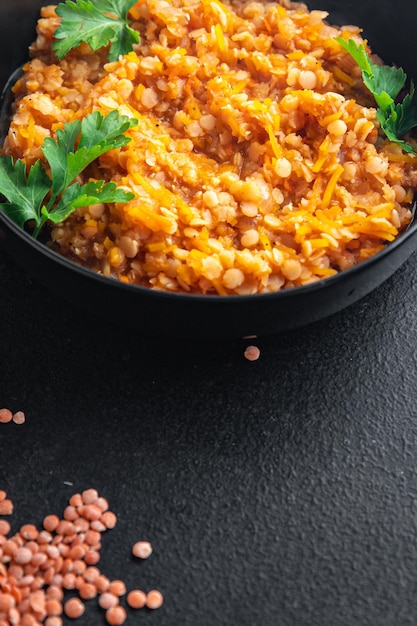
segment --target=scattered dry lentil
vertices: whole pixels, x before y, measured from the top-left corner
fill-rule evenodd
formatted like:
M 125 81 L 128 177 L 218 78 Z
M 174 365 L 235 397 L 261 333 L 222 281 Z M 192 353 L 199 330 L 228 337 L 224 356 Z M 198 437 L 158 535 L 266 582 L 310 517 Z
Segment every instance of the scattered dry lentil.
M 255 361 L 259 359 L 260 355 L 260 350 L 257 346 L 251 345 L 247 347 L 246 348 L 244 352 L 244 356 L 247 360 L 251 361 Z
M 132 548 L 132 553 L 135 557 L 143 559 L 147 558 L 152 554 L 153 550 L 151 543 L 147 541 L 139 541 L 134 544 Z
M 64 611 L 66 615 L 72 619 L 75 619 L 81 617 L 85 611 L 85 606 L 83 602 L 79 599 L 74 597 L 67 600 L 64 605 Z
M 2 408 L 0 411 L 0 423 L 8 423 L 12 422 L 16 424 L 20 425 L 24 423 L 26 419 L 25 413 L 20 410 L 14 413 L 10 409 L 6 408 Z
M 13 414 L 13 416 L 12 421 L 17 424 L 20 425 L 24 423 L 25 423 L 26 419 L 25 414 L 23 411 L 17 411 L 17 412 Z
M 0 423 L 8 423 L 12 421 L 13 415 L 13 414 L 10 410 L 6 408 L 2 408 L 1 410 L 0 408 Z
M 102 593 L 98 601 L 100 607 L 106 610 L 110 609 L 112 607 L 116 606 L 119 602 L 119 600 L 117 596 L 112 593 L 106 591 L 106 592 Z
M 133 590 L 128 593 L 126 600 L 128 605 L 132 608 L 137 609 L 143 608 L 146 604 L 146 600 L 147 596 L 146 593 L 141 590 Z
M 112 626 L 119 626 L 125 622 L 127 617 L 125 608 L 120 605 L 116 605 L 106 610 L 106 621 Z
M 0 515 L 11 515 L 13 512 L 13 502 L 9 499 L 6 498 L 0 501 Z
M 108 588 L 108 592 L 115 595 L 117 598 L 126 594 L 126 586 L 124 582 L 120 580 L 113 580 L 115 581 L 111 581 Z
M 109 527 L 113 528 L 117 521 L 115 514 L 109 511 L 107 499 L 100 498 L 96 490 L 89 489 L 80 494 L 73 494 L 61 520 L 56 514 L 47 515 L 43 520 L 43 529 L 39 531 L 34 524 L 24 524 L 14 536 L 10 537 L 11 525 L 7 520 L 0 519 L 0 626 L 20 625 L 25 626 L 63 626 L 62 614 L 73 620 L 79 618 L 86 610 L 85 602 L 97 597 L 97 605 L 105 611 L 106 620 L 110 626 L 121 626 L 127 619 L 126 609 L 120 604 L 120 600 L 127 592 L 126 585 L 122 579 L 109 580 L 94 564 L 100 557 L 99 551 L 101 547 L 100 536 Z M 135 588 L 127 594 L 126 603 L 131 609 L 139 609 L 145 606 L 154 610 L 163 604 L 162 593 L 154 589 L 147 594 Z M 13 510 L 13 503 L 7 496 L 6 491 L 0 489 L 0 515 L 11 514 Z M 139 553 L 148 556 L 152 552 L 151 543 L 142 541 L 135 544 L 140 547 Z M 97 509 L 106 520 L 97 530 Z M 68 590 L 79 594 L 65 599 Z
M 146 597 L 146 607 L 150 609 L 155 609 L 160 608 L 160 607 L 163 603 L 163 596 L 160 591 L 156 590 L 153 590 L 149 591 Z

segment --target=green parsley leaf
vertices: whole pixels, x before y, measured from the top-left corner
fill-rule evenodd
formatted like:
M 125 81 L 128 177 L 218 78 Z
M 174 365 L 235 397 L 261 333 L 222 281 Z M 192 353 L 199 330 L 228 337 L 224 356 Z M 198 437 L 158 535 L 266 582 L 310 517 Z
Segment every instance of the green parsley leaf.
M 81 126 L 81 122 L 77 120 L 65 125 L 63 130 L 59 129 L 56 134 L 57 136 L 56 141 L 52 138 L 45 138 L 42 148 L 42 152 L 49 163 L 51 168 L 54 195 L 58 196 L 69 183 L 72 180 L 80 173 L 76 171 L 70 171 L 68 164 L 69 155 L 74 153 L 75 149 L 75 142 L 80 134 Z
M 0 205 L 0 209 L 21 227 L 29 220 L 34 220 L 36 226 L 40 221 L 40 209 L 43 202 L 50 189 L 50 180 L 45 171 L 40 161 L 37 161 L 31 168 L 27 177 L 25 164 L 21 159 L 14 162 L 11 157 L 0 157 L 0 193 L 9 201 Z
M 378 65 L 373 63 L 362 44 L 357 44 L 353 39 L 345 40 L 339 36 L 336 40 L 354 59 L 362 71 L 362 77 L 365 85 L 372 94 L 378 107 L 376 114 L 382 129 L 389 140 L 399 144 L 405 152 L 417 152 L 417 146 L 413 146 L 401 139 L 402 136 L 417 126 L 417 103 L 414 96 L 415 91 L 412 83 L 409 92 L 400 103 L 396 101 L 407 80 L 407 76 L 403 69 L 392 66 Z
M 407 77 L 403 69 L 390 66 L 381 66 L 373 63 L 366 51 L 363 44 L 357 44 L 352 38 L 347 41 L 340 37 L 336 39 L 342 46 L 354 59 L 362 71 L 362 77 L 367 88 L 373 93 L 374 97 L 381 95 L 383 99 L 386 98 L 387 107 L 393 102 L 400 92 L 406 81 Z M 384 107 L 378 103 L 379 106 Z
M 63 221 L 77 208 L 87 206 L 98 203 L 125 203 L 134 197 L 134 194 L 117 187 L 114 182 L 95 181 L 91 181 L 83 185 L 81 185 L 77 182 L 70 186 L 63 195 L 60 201 L 51 212 L 47 211 L 47 218 L 56 224 Z
M 85 118 L 80 122 L 77 120 L 65 125 L 63 130 L 57 130 L 57 140 L 46 138 L 42 147 L 42 151 L 50 166 L 53 180 L 53 189 L 55 196 L 59 195 L 68 184 L 78 176 L 87 166 L 104 153 L 112 149 L 122 147 L 130 141 L 124 134 L 131 126 L 137 123 L 134 119 L 119 115 L 115 109 L 104 118 L 98 111 L 93 113 Z M 74 151 L 75 141 L 81 131 L 81 136 L 77 150 Z
M 353 39 L 346 40 L 341 37 L 337 37 L 336 40 L 353 58 L 362 71 L 368 73 L 366 74 L 372 75 L 372 63 L 363 45 L 362 44 L 358 45 Z
M 105 117 L 99 112 L 94 112 L 81 121 L 76 121 L 66 124 L 62 130 L 57 130 L 57 139 L 45 138 L 42 150 L 50 168 L 51 176 L 49 177 L 40 159 L 30 168 L 28 175 L 25 162 L 19 159 L 14 162 L 11 157 L 0 156 L 0 194 L 8 201 L 0 204 L 0 209 L 22 228 L 29 221 L 33 222 L 33 236 L 37 237 L 44 225 L 48 220 L 56 224 L 65 220 L 76 208 L 98 203 L 125 203 L 133 198 L 134 194 L 117 187 L 114 182 L 94 181 L 81 185 L 76 179 L 94 160 L 110 150 L 126 145 L 130 140 L 124 133 L 136 124 L 138 120 L 119 115 L 117 111 L 113 111 Z
M 410 90 L 403 99 L 401 103 L 395 104 L 392 107 L 391 117 L 395 120 L 396 130 L 399 136 L 403 135 L 412 129 L 417 126 L 417 107 L 414 99 L 415 95 L 414 83 L 411 83 Z
M 131 28 L 128 18 L 128 11 L 138 0 L 80 0 L 67 0 L 57 5 L 56 12 L 61 19 L 61 23 L 54 35 L 55 39 L 52 47 L 60 60 L 71 50 L 84 42 L 89 44 L 93 51 L 110 44 L 108 59 L 113 62 L 121 56 L 133 50 L 133 45 L 139 42 L 139 35 L 137 31 Z

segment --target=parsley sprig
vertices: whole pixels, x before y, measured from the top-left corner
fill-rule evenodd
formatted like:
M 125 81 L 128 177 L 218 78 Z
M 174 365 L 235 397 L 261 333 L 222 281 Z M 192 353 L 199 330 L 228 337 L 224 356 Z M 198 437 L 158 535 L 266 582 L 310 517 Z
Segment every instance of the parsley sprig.
M 134 44 L 139 42 L 139 35 L 137 31 L 131 28 L 128 18 L 128 11 L 138 0 L 86 0 L 67 0 L 57 5 L 56 12 L 61 19 L 61 23 L 54 35 L 55 40 L 52 47 L 59 59 L 63 58 L 70 50 L 77 47 L 83 42 L 88 43 L 94 51 L 110 44 L 108 57 L 110 61 L 115 61 L 122 55 L 126 54 L 132 50 Z
M 411 82 L 408 92 L 399 103 L 397 100 L 407 81 L 407 76 L 403 69 L 392 66 L 378 65 L 372 62 L 362 43 L 358 44 L 352 39 L 346 40 L 340 37 L 336 39 L 342 46 L 355 60 L 362 72 L 362 78 L 365 85 L 372 94 L 378 107 L 376 114 L 382 129 L 389 140 L 399 144 L 405 152 L 417 152 L 417 147 L 406 142 L 401 137 L 417 126 L 417 103 L 414 97 L 415 91 L 413 82 Z
M 34 222 L 32 235 L 36 238 L 47 221 L 57 224 L 63 221 L 77 208 L 98 203 L 125 203 L 133 198 L 134 194 L 118 187 L 114 182 L 92 181 L 82 184 L 76 179 L 96 159 L 110 150 L 125 146 L 131 140 L 124 133 L 138 122 L 126 116 L 121 116 L 114 110 L 105 117 L 97 111 L 83 118 L 66 124 L 62 130 L 58 130 L 56 139 L 46 138 L 42 147 L 42 151 L 49 166 L 50 175 L 41 160 L 37 160 L 27 173 L 26 163 L 21 159 L 13 161 L 12 157 L 0 156 L 0 193 L 7 201 L 0 204 L 0 209 L 22 228 L 29 222 Z

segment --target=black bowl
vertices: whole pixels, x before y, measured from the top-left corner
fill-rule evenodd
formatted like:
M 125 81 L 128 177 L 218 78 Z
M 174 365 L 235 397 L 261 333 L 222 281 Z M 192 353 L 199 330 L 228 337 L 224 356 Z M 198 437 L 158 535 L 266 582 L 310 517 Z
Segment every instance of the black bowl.
M 417 240 L 417 223 L 415 219 L 407 230 L 381 252 L 358 265 L 329 278 L 309 285 L 275 293 L 246 296 L 206 296 L 166 293 L 126 284 L 100 275 L 79 266 L 49 249 L 26 233 L 0 212 L 0 243 L 9 254 L 34 277 L 57 294 L 95 315 L 147 333 L 201 338 L 272 334 L 311 323 L 338 311 L 353 303 L 376 288 L 399 268 L 415 249 Z M 387 0 L 380 1 L 376 7 L 374 0 L 352 0 L 348 3 L 341 0 L 315 0 L 308 3 L 311 8 L 327 10 L 331 13 L 328 21 L 339 24 L 357 24 L 362 26 L 375 51 L 387 62 L 402 65 L 410 76 L 417 76 L 417 58 L 412 51 L 414 34 L 417 24 L 414 0 L 398 3 Z M 28 44 L 34 37 L 34 27 L 39 7 L 45 4 L 45 0 L 18 0 L 18 2 L 0 8 L 0 41 L 4 53 L 7 48 L 9 68 L 18 66 L 24 59 Z M 6 87 L 5 96 L 10 92 Z

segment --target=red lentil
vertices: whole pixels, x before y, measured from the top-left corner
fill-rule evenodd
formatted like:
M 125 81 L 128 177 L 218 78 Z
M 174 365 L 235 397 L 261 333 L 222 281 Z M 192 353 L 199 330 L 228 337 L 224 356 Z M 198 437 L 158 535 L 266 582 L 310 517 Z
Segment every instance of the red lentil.
M 92 567 L 88 567 L 84 573 L 84 579 L 88 582 L 92 582 L 90 583 L 96 582 L 100 575 L 100 570 L 93 566 Z
M 152 590 L 150 591 L 149 591 L 146 597 L 146 607 L 150 609 L 156 609 L 160 607 L 163 603 L 163 596 L 161 592 L 157 590 Z
M 127 593 L 125 581 L 118 579 L 110 580 L 94 565 L 100 557 L 101 534 L 116 523 L 116 516 L 108 510 L 108 502 L 91 489 L 74 495 L 65 509 L 62 519 L 55 515 L 48 515 L 43 520 L 43 530 L 39 531 L 34 524 L 24 524 L 14 536 L 8 537 L 11 527 L 8 521 L 0 519 L 0 626 L 42 626 L 63 626 L 62 613 L 71 619 L 79 618 L 85 611 L 84 601 L 97 597 L 98 606 L 106 611 L 106 619 L 110 626 L 118 626 L 124 623 L 127 617 L 126 611 L 119 599 Z M 126 596 L 126 603 L 129 607 L 137 609 L 144 607 L 157 608 L 163 603 L 162 594 L 154 589 L 147 594 L 135 588 Z M 4 490 L 0 490 L 0 506 L 11 512 L 14 506 Z M 89 520 L 91 509 L 87 507 L 94 507 L 100 511 L 106 522 L 99 528 L 96 523 L 102 518 Z M 137 542 L 145 552 L 149 555 L 152 550 L 150 542 Z M 74 590 L 78 595 L 64 601 L 67 590 Z M 82 521 L 82 528 L 76 528 L 76 523 Z
M 66 601 L 64 605 L 64 611 L 66 615 L 70 618 L 75 619 L 80 617 L 85 611 L 85 604 L 79 599 L 74 597 Z
M 132 549 L 132 553 L 135 557 L 139 558 L 144 559 L 148 558 L 152 553 L 153 549 L 151 543 L 147 541 L 138 541 L 133 545 Z
M 105 525 L 107 529 L 111 529 L 115 527 L 117 522 L 117 518 L 116 518 L 115 514 L 109 511 L 107 511 L 101 516 L 101 520 Z
M 20 533 L 24 539 L 31 540 L 35 540 L 38 536 L 39 532 L 37 528 L 32 524 L 26 524 L 21 527 L 20 532 Z
M 46 530 L 50 532 L 55 530 L 57 527 L 60 521 L 57 515 L 49 515 L 44 518 L 43 525 L 45 529 Z
M 17 411 L 17 412 L 13 414 L 12 421 L 16 424 L 20 425 L 24 423 L 25 423 L 26 419 L 25 413 L 22 411 Z
M 120 580 L 113 580 L 115 581 L 111 581 L 108 588 L 108 592 L 114 594 L 114 595 L 119 597 L 125 594 L 126 594 L 126 586 L 124 582 Z
M 117 605 L 106 610 L 106 619 L 110 626 L 118 626 L 122 625 L 125 621 L 127 616 L 126 611 L 122 606 Z
M 91 583 L 83 582 L 83 583 L 79 588 L 79 593 L 81 598 L 85 600 L 91 599 L 97 596 L 97 590 L 95 586 Z
M 0 612 L 6 612 L 15 605 L 15 600 L 13 596 L 9 593 L 1 593 L 0 596 Z
M 62 605 L 62 603 L 56 599 L 47 599 L 45 603 L 45 609 L 48 615 L 53 616 L 57 616 L 61 615 L 63 610 Z
M 260 350 L 257 346 L 251 345 L 246 348 L 244 352 L 244 356 L 247 360 L 252 361 L 258 360 L 260 356 Z
M 46 619 L 45 624 L 45 626 L 62 626 L 63 622 L 62 618 L 58 616 L 50 616 Z
M 87 489 L 82 492 L 81 497 L 82 495 L 82 500 L 84 504 L 92 504 L 96 502 L 97 502 L 99 496 L 97 490 L 93 489 Z
M 117 605 L 119 602 L 119 598 L 115 595 L 109 592 L 105 592 L 101 594 L 99 598 L 98 603 L 100 607 L 106 610 Z
M 1 410 L 0 408 L 0 423 L 8 423 L 12 421 L 13 415 L 13 414 L 10 410 L 6 408 L 2 408 Z
M 138 609 L 143 608 L 146 604 L 146 600 L 147 598 L 146 593 L 141 590 L 131 590 L 128 594 L 126 599 L 127 603 L 131 608 Z
M 11 515 L 13 512 L 13 504 L 11 500 L 6 498 L 1 501 L 0 502 L 0 515 Z
M 88 550 L 86 553 L 84 558 L 85 562 L 88 566 L 92 566 L 98 563 L 100 559 L 100 555 L 98 551 L 96 550 Z

